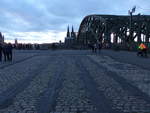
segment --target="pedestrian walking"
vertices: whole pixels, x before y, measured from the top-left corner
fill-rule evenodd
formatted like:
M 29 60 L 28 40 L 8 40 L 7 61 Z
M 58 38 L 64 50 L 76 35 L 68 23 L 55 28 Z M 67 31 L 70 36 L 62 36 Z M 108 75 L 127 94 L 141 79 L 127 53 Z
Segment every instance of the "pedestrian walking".
M 2 47 L 4 58 L 5 63 L 7 60 L 7 44 L 5 44 L 7 43 L 3 44 L 3 49 Z
M 92 51 L 93 53 L 94 51 L 94 44 L 92 43 L 91 42 L 90 47 Z
M 7 46 L 8 51 L 7 49 L 8 52 L 7 53 L 7 57 L 8 61 L 12 61 L 12 50 L 13 48 L 10 42 Z
M 94 51 L 94 47 L 92 43 L 88 43 L 88 47 L 93 53 Z
M 102 48 L 102 43 L 99 42 L 98 44 L 99 54 Z
M 147 57 L 147 50 L 148 50 L 147 46 L 143 43 L 141 43 L 138 48 L 138 54 L 137 52 L 138 57 L 139 55 Z
M 2 44 L 0 42 L 0 63 L 2 60 L 2 52 L 3 48 L 2 50 Z
M 12 47 L 11 43 L 7 44 L 4 44 L 3 49 L 4 59 L 5 63 L 7 61 L 12 61 L 12 51 L 13 47 Z
M 93 46 L 94 46 L 94 52 L 97 53 L 97 49 L 98 47 L 96 42 Z

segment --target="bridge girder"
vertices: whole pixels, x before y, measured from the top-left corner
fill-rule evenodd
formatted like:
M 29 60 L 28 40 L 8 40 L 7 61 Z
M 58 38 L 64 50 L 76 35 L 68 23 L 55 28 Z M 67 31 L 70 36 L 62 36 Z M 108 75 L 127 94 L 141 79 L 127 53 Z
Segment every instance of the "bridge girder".
M 130 24 L 130 16 L 126 16 L 108 15 L 89 15 L 84 18 L 81 23 L 80 26 L 78 33 L 78 37 L 77 39 L 80 44 L 87 44 L 88 41 L 93 42 L 97 41 L 97 40 L 109 43 L 111 42 L 112 33 L 113 35 L 114 41 L 112 42 L 117 43 L 119 38 L 123 43 L 134 42 L 134 39 L 137 38 L 138 42 L 140 42 L 142 41 L 141 37 L 142 33 L 144 37 L 145 35 L 145 42 L 149 42 L 150 34 L 150 16 L 148 15 L 133 15 L 132 20 L 131 27 Z M 132 35 L 130 31 L 132 27 Z

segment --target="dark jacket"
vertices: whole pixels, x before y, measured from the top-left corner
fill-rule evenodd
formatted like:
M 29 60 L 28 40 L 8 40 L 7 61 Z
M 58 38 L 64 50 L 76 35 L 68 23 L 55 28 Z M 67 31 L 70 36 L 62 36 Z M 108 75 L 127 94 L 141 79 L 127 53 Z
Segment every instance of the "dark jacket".
M 3 49 L 1 43 L 0 46 L 0 54 L 1 54 Z

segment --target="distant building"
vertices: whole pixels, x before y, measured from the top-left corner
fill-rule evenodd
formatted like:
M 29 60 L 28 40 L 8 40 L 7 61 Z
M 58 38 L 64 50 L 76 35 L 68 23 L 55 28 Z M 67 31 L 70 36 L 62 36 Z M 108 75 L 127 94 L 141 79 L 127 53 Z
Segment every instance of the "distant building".
M 15 39 L 15 48 L 19 47 L 18 46 L 18 41 L 19 40 Z
M 72 25 L 72 30 L 70 34 L 69 27 L 69 25 L 67 29 L 67 34 L 65 38 L 65 43 L 66 47 L 70 47 L 74 45 L 76 41 L 76 36 L 77 38 L 75 31 L 74 33 L 74 29 Z
M 15 45 L 18 45 L 18 41 L 19 40 L 15 39 Z
M 3 44 L 4 42 L 4 35 L 2 35 L 1 31 L 0 34 L 0 43 Z

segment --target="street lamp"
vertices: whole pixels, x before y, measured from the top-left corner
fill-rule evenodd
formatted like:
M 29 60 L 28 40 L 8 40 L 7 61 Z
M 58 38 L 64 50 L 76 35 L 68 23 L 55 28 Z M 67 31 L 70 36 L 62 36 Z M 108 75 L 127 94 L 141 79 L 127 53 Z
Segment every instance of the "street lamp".
M 133 35 L 133 31 L 132 27 L 133 29 L 132 25 L 132 21 L 133 13 L 135 12 L 136 6 L 134 6 L 131 11 L 129 9 L 129 12 L 128 12 L 130 16 L 130 33 L 129 42 L 133 41 L 132 40 Z
M 134 6 L 131 11 L 130 9 L 129 12 L 128 12 L 130 16 L 130 28 L 129 33 L 130 31 L 129 38 L 129 47 L 130 47 L 131 47 L 131 43 L 133 38 L 133 32 L 132 21 L 133 13 L 135 12 L 136 6 Z M 130 49 L 131 49 L 131 48 L 128 48 Z

